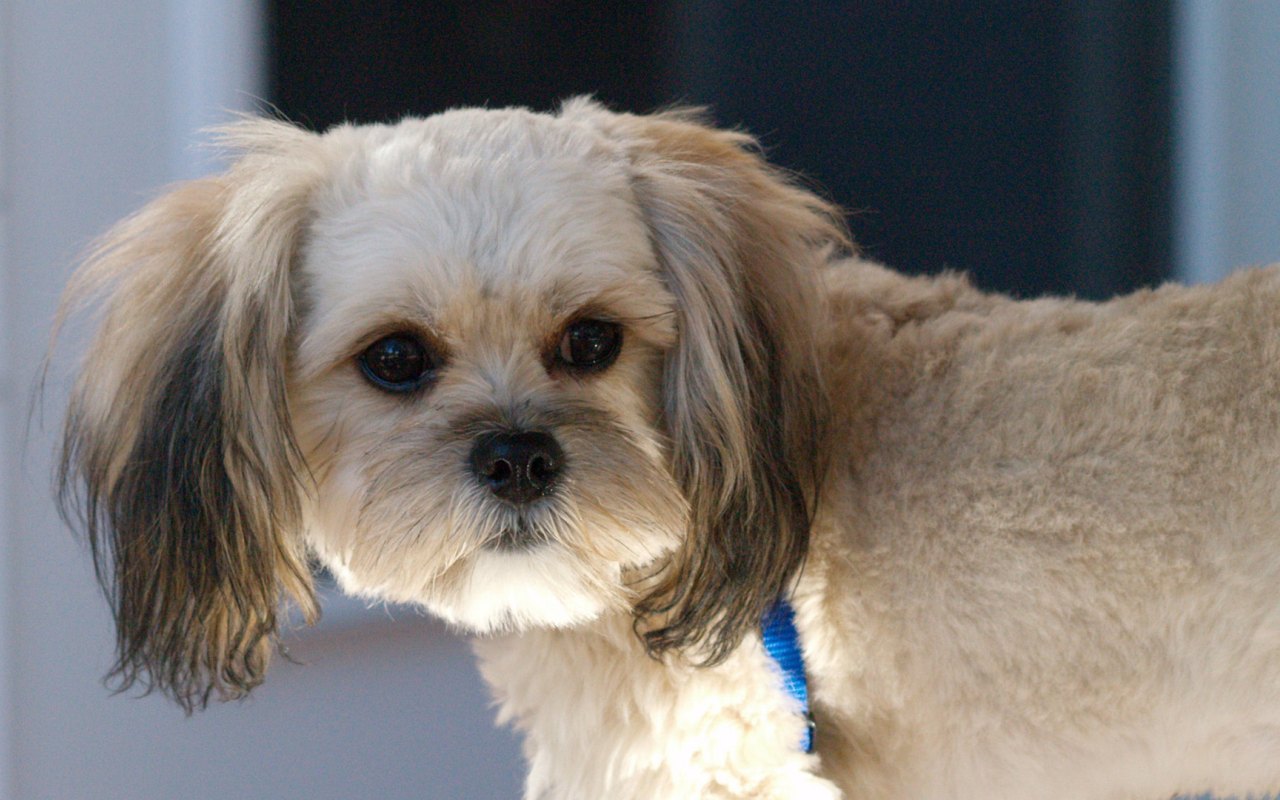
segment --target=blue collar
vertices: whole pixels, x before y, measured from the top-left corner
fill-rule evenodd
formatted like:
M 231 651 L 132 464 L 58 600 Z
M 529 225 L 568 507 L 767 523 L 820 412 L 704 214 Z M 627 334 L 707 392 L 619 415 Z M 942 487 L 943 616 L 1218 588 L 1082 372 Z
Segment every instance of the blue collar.
M 794 622 L 794 611 L 786 599 L 780 597 L 762 618 L 762 636 L 765 649 L 779 669 L 789 696 L 798 703 L 807 723 L 806 731 L 800 745 L 805 753 L 813 753 L 815 728 L 814 718 L 810 710 L 804 663 Z

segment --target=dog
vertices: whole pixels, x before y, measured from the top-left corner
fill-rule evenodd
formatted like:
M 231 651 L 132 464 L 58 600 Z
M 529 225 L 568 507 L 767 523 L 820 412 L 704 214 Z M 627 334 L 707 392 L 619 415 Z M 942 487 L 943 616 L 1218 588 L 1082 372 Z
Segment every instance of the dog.
M 502 721 L 524 734 L 528 798 L 850 798 L 1163 798 L 1179 792 L 1258 793 L 1280 788 L 1280 271 L 1244 270 L 1211 287 L 1164 287 L 1097 304 L 1061 298 L 1021 301 L 977 291 L 963 276 L 905 277 L 858 256 L 838 209 L 765 160 L 748 134 L 713 129 L 695 110 L 631 116 L 580 97 L 553 112 L 462 109 L 392 124 L 339 126 L 319 135 L 277 120 L 243 119 L 221 135 L 239 155 L 223 174 L 177 186 L 107 233 L 72 281 L 66 309 L 101 303 L 100 325 L 79 373 L 66 420 L 59 488 L 66 511 L 84 528 L 118 628 L 117 684 L 163 690 L 188 710 L 245 694 L 263 679 L 288 604 L 315 618 L 312 566 L 324 565 L 350 595 L 422 607 L 470 634 Z M 796 631 L 810 713 L 762 642 L 761 620 L 783 601 Z

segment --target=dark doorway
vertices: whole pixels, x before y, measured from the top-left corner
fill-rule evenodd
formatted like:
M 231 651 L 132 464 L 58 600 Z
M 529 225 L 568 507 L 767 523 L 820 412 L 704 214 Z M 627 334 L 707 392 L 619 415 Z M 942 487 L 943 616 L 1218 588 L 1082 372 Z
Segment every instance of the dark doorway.
M 563 97 L 588 92 L 615 107 L 642 111 L 677 102 L 709 105 L 720 124 L 743 127 L 761 137 L 774 161 L 801 173 L 851 212 L 851 227 L 864 253 L 908 272 L 962 270 L 983 287 L 1023 295 L 1070 293 L 1097 298 L 1160 281 L 1169 274 L 1170 10 L 1168 4 L 1086 0 L 1065 4 L 909 2 L 905 3 L 685 2 L 603 3 L 586 0 L 479 0 L 463 3 L 277 1 L 270 4 L 271 99 L 286 116 L 320 130 L 342 120 L 381 121 L 463 105 L 523 105 L 550 110 Z

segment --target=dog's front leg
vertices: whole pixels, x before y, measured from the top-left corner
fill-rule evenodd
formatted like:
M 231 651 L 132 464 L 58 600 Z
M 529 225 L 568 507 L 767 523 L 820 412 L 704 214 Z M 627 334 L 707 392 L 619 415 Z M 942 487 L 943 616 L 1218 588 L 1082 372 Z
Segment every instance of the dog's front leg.
M 707 668 L 658 661 L 647 656 L 632 630 L 630 618 L 619 614 L 570 631 L 537 631 L 476 642 L 482 672 L 498 700 L 500 722 L 512 724 L 524 734 L 529 773 L 526 784 L 527 800 L 670 800 L 763 798 L 767 800 L 837 800 L 841 795 L 833 784 L 819 776 L 819 759 L 800 750 L 805 723 L 781 688 L 779 677 L 757 639 L 749 638 L 723 664 Z

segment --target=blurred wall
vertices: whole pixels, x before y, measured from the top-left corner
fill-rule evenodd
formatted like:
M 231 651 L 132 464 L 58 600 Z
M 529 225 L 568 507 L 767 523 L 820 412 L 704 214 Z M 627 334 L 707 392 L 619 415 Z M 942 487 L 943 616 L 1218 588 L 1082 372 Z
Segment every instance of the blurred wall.
M 0 329 L 4 370 L 0 379 L 0 501 L 0 797 L 24 800 L 348 800 L 355 797 L 484 799 L 518 797 L 522 771 L 514 737 L 494 729 L 491 711 L 465 642 L 409 612 L 366 611 L 358 606 L 341 607 L 315 630 L 297 633 L 286 641 L 298 665 L 278 660 L 264 686 L 247 702 L 216 707 L 187 719 L 164 698 L 113 696 L 100 682 L 113 657 L 108 609 L 94 582 L 86 548 L 59 522 L 50 500 L 51 456 L 67 383 L 85 331 L 70 330 L 51 365 L 48 391 L 27 432 L 27 410 L 59 294 L 78 252 L 96 235 L 172 181 L 208 169 L 208 154 L 190 150 L 198 126 L 224 118 L 222 108 L 247 107 L 261 91 L 256 60 L 263 54 L 256 3 L 194 0 L 12 0 L 0 4 L 0 224 Z

